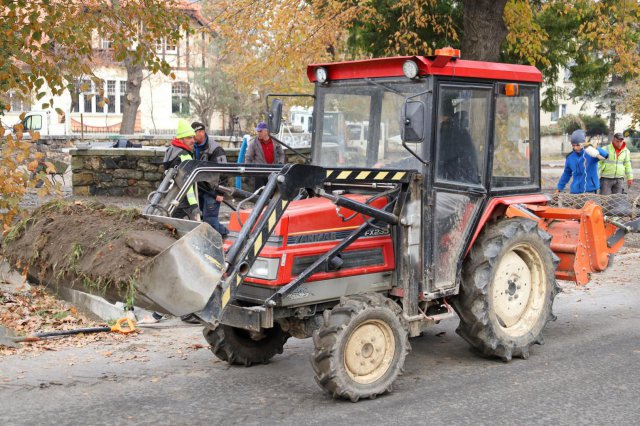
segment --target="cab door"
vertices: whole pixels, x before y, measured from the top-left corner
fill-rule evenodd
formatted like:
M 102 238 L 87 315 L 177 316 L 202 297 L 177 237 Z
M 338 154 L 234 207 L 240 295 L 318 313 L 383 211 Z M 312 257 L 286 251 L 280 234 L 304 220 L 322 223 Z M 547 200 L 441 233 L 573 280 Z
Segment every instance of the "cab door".
M 431 192 L 428 196 L 431 210 L 431 227 L 426 236 L 430 241 L 431 250 L 426 250 L 427 264 L 425 282 L 429 283 L 428 292 L 445 295 L 456 290 L 458 273 L 461 266 L 465 245 L 479 213 L 481 204 L 487 193 L 486 171 L 488 144 L 490 133 L 490 119 L 492 92 L 493 85 L 446 82 L 437 85 L 435 121 L 434 125 L 433 184 Z

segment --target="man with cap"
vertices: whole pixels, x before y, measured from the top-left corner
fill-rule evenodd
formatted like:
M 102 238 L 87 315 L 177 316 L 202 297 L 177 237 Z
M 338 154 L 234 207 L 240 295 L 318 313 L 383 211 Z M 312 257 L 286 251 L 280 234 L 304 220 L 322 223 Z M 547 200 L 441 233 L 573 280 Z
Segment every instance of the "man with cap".
M 203 216 L 203 221 L 209 224 L 225 238 L 228 233 L 228 229 L 219 222 L 219 212 L 221 204 L 224 198 L 224 194 L 213 189 L 221 182 L 218 175 L 209 182 L 201 182 L 198 184 L 200 205 L 202 206 Z M 227 159 L 224 149 L 214 140 L 209 138 L 204 125 L 199 122 L 193 122 L 191 125 L 195 133 L 194 158 L 201 161 L 208 161 L 216 163 L 226 163 Z
M 163 164 L 165 171 L 177 166 L 181 163 L 193 159 L 194 140 L 195 132 L 188 122 L 183 119 L 179 119 L 175 138 L 172 141 L 170 146 L 165 153 Z M 181 200 L 180 203 L 174 211 L 171 217 L 182 218 L 188 217 L 191 220 L 200 220 L 201 213 L 193 185 L 187 192 L 186 199 Z
M 608 153 L 608 159 L 599 163 L 600 183 L 600 194 L 605 195 L 620 193 L 626 193 L 625 182 L 626 181 L 627 187 L 631 187 L 633 180 L 633 175 L 630 157 L 630 152 L 627 147 L 622 133 L 615 133 L 611 143 L 604 148 Z
M 568 182 L 572 179 L 570 189 L 570 193 L 574 194 L 587 193 L 595 193 L 599 190 L 598 167 L 598 162 L 608 157 L 608 152 L 601 148 L 592 147 L 586 140 L 586 136 L 584 130 L 578 129 L 571 134 L 570 140 L 573 151 L 566 156 L 564 170 L 557 185 L 556 193 L 563 191 Z
M 251 164 L 285 164 L 285 155 L 281 146 L 273 141 L 269 134 L 268 125 L 264 122 L 260 122 L 255 129 L 257 136 L 251 140 L 248 144 L 245 158 L 245 162 Z M 254 190 L 266 185 L 268 177 L 255 177 Z

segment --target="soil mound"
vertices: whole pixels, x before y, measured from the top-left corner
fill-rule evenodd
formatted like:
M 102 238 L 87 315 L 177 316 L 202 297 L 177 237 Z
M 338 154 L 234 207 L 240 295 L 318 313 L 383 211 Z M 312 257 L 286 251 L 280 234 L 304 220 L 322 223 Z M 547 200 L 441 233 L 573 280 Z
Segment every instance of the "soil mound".
M 145 219 L 137 210 L 108 207 L 99 203 L 71 203 L 57 201 L 46 204 L 34 210 L 31 215 L 19 222 L 6 234 L 1 251 L 13 267 L 20 271 L 26 270 L 31 281 L 42 284 L 74 288 L 104 297 L 111 302 L 119 301 L 133 305 L 135 297 L 135 285 L 139 270 L 156 255 L 171 245 L 177 238 L 174 230 Z

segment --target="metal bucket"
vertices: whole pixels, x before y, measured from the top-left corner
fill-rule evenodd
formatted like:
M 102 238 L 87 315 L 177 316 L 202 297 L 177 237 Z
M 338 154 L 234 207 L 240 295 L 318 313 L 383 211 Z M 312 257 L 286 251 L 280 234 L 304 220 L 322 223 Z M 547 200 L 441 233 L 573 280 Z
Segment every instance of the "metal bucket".
M 155 257 L 141 270 L 136 287 L 136 305 L 150 309 L 178 316 L 201 311 L 220 282 L 224 268 L 223 238 L 207 223 L 157 216 L 147 215 L 149 219 L 175 227 L 181 238 Z

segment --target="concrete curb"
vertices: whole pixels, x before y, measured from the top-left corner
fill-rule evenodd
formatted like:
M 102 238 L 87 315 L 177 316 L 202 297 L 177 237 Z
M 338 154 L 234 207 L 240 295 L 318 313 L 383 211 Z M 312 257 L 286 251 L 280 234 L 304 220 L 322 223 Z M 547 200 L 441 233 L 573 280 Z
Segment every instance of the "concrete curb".
M 93 315 L 105 321 L 112 321 L 126 316 L 132 311 L 125 311 L 123 303 L 112 304 L 103 298 L 98 296 L 77 290 L 65 287 L 61 287 L 57 293 L 62 299 L 74 305 L 86 313 Z M 32 287 L 21 274 L 11 268 L 9 264 L 4 259 L 0 261 L 0 289 L 7 292 L 28 291 Z M 137 321 L 147 317 L 151 318 L 153 312 L 140 308 L 134 306 L 133 313 Z
M 63 299 L 75 305 L 81 309 L 96 316 L 105 321 L 112 321 L 126 316 L 132 311 L 124 310 L 124 305 L 120 303 L 113 305 L 101 297 L 66 287 L 60 287 L 58 293 Z M 133 313 L 138 321 L 147 317 L 151 317 L 152 312 L 134 306 Z
M 6 260 L 2 259 L 0 262 L 0 283 L 6 283 L 8 286 L 7 291 L 17 290 L 23 287 L 27 290 L 29 289 L 29 285 L 27 282 L 25 277 L 10 267 Z

